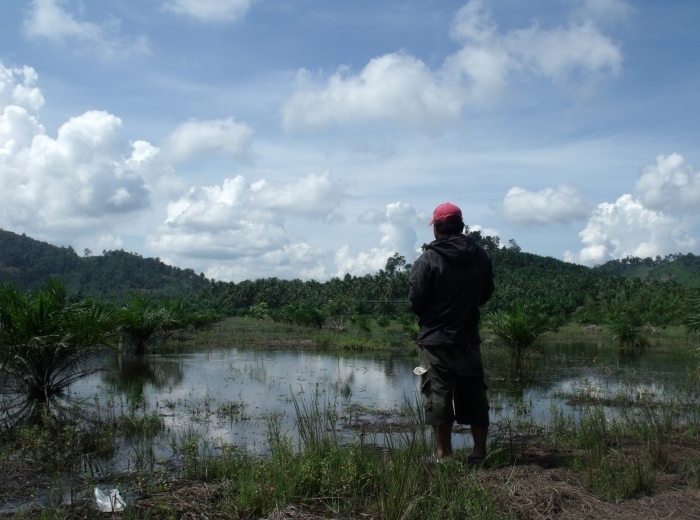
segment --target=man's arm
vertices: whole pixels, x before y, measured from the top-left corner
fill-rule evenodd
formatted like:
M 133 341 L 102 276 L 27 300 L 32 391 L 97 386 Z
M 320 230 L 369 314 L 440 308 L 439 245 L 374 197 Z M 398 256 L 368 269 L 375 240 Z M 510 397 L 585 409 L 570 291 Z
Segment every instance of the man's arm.
M 409 280 L 410 284 L 409 295 L 409 299 L 413 312 L 420 318 L 421 318 L 430 299 L 433 285 L 430 267 L 429 263 L 426 258 L 426 254 L 423 254 L 414 264 L 411 270 Z
M 495 289 L 494 279 L 493 274 L 493 268 L 491 258 L 487 255 L 488 268 L 487 269 L 487 279 L 481 299 L 479 306 L 483 305 L 489 300 L 493 293 Z

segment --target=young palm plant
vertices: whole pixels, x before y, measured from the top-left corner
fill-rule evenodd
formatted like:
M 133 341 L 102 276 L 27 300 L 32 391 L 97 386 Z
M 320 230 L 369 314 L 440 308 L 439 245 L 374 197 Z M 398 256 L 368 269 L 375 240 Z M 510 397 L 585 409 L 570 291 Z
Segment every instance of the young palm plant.
M 504 311 L 492 313 L 485 317 L 485 324 L 499 340 L 499 345 L 506 349 L 517 373 L 522 373 L 524 360 L 531 351 L 531 347 L 540 336 L 556 329 L 557 324 L 552 318 L 544 314 L 527 309 L 522 305 L 508 312 Z
M 170 336 L 176 331 L 187 327 L 188 309 L 183 300 L 178 300 L 161 305 L 149 298 L 132 292 L 129 302 L 117 310 L 116 317 L 123 344 L 138 357 L 142 356 L 158 342 Z
M 48 280 L 40 290 L 26 294 L 13 285 L 0 286 L 0 370 L 15 390 L 27 396 L 30 401 L 45 403 L 59 395 L 71 384 L 96 372 L 97 368 L 90 365 L 89 361 L 101 348 L 110 344 L 114 338 L 114 329 L 110 313 L 99 304 L 89 300 L 69 304 L 65 286 L 58 280 Z
M 688 334 L 700 332 L 700 290 L 696 290 L 690 297 L 687 302 L 686 312 L 683 321 L 685 327 Z

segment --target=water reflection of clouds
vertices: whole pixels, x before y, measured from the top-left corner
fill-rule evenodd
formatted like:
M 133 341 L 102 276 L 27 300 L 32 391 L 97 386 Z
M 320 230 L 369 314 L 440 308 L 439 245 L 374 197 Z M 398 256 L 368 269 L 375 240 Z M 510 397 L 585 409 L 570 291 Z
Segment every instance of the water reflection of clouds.
M 352 358 L 310 351 L 286 350 L 243 350 L 231 348 L 160 357 L 156 360 L 160 367 L 172 362 L 181 370 L 182 376 L 170 380 L 171 385 L 165 387 L 145 382 L 143 388 L 143 402 L 152 410 L 156 409 L 165 415 L 166 426 L 181 430 L 192 427 L 214 440 L 258 450 L 264 449 L 266 418 L 272 415 L 278 416 L 283 432 L 292 433 L 294 428 L 294 408 L 291 396 L 307 402 L 316 391 L 322 400 L 340 408 L 353 402 L 375 410 L 395 410 L 401 408 L 406 398 L 413 401 L 418 393 L 420 379 L 412 374 L 416 360 L 396 358 L 392 359 Z M 595 395 L 613 394 L 634 388 L 650 396 L 662 396 L 671 368 L 667 368 L 665 375 L 656 371 L 652 376 L 645 368 L 650 365 L 659 366 L 657 358 L 611 359 L 608 363 L 612 370 L 592 366 L 590 358 L 602 356 L 599 350 L 589 352 L 584 348 L 577 353 L 565 351 L 566 355 L 552 354 L 557 363 L 551 363 L 545 377 L 524 386 L 515 385 L 512 381 L 495 378 L 490 397 L 494 410 L 492 420 L 524 417 L 539 421 L 548 421 L 554 407 L 565 408 L 566 413 L 577 413 L 556 395 L 588 391 Z M 73 392 L 87 396 L 97 393 L 107 394 L 108 389 L 98 387 L 101 379 L 94 377 L 75 385 Z M 246 404 L 241 415 L 226 420 L 216 416 L 217 407 L 232 402 Z M 631 364 L 632 376 L 619 368 L 624 363 Z M 456 438 L 458 447 L 468 441 L 468 435 Z M 634 367 L 647 376 L 641 383 Z M 174 410 L 165 406 L 167 402 L 175 403 Z

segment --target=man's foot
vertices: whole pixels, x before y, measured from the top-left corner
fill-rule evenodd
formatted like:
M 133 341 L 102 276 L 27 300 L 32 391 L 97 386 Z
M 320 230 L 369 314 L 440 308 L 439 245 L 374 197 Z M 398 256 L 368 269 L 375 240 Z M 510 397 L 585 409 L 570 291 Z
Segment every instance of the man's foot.
M 467 460 L 468 464 L 476 466 L 481 465 L 485 459 L 485 456 L 478 454 L 476 454 L 472 453 L 467 456 Z
M 450 456 L 440 457 L 436 454 L 430 454 L 432 455 L 422 457 L 420 459 L 422 463 L 429 466 L 434 465 L 441 463 L 450 461 L 453 458 Z

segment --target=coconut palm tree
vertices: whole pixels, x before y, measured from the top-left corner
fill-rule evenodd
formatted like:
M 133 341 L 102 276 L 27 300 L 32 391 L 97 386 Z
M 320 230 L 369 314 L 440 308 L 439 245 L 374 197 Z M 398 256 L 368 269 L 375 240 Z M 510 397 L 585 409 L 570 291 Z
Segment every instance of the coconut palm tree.
M 115 336 L 111 315 L 101 304 L 88 300 L 76 303 L 69 303 L 65 285 L 58 280 L 48 280 L 40 291 L 25 293 L 12 285 L 0 286 L 0 372 L 4 374 L 12 390 L 27 395 L 30 401 L 46 402 L 59 395 L 71 384 L 96 372 L 98 368 L 88 363 L 102 347 L 112 344 Z

